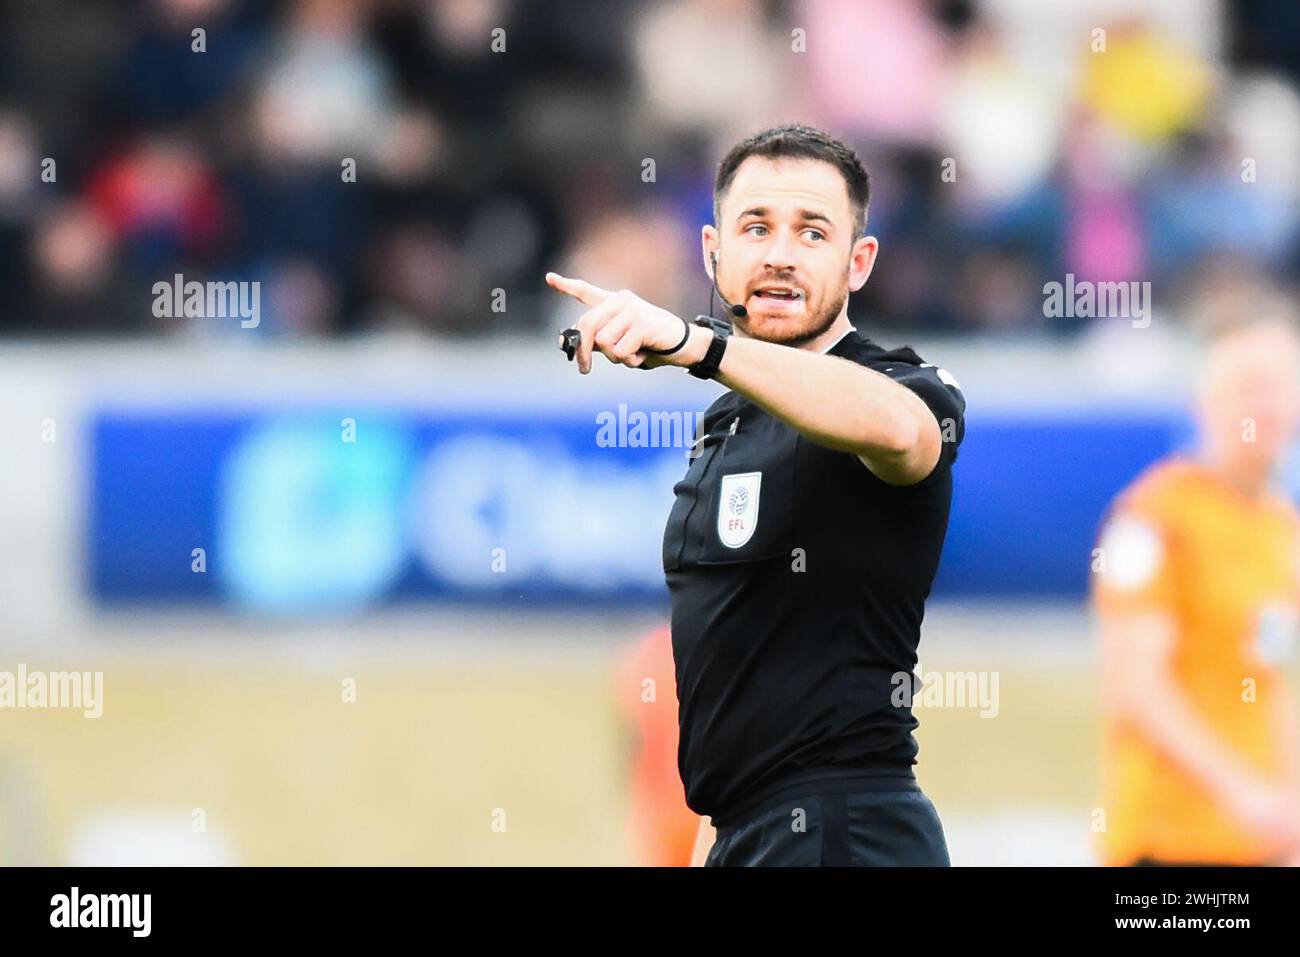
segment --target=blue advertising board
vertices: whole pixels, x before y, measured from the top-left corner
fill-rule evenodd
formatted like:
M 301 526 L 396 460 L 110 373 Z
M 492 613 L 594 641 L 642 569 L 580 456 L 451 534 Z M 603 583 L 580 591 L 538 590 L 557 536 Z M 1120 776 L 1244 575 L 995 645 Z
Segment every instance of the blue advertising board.
M 441 411 L 378 407 L 364 411 L 305 406 L 291 410 L 263 408 L 192 411 L 102 407 L 90 420 L 86 528 L 89 590 L 104 605 L 203 603 L 273 614 L 309 614 L 408 601 L 480 602 L 496 605 L 664 603 L 660 542 L 675 483 L 685 471 L 687 441 L 660 442 L 626 426 L 637 410 L 620 409 L 617 424 L 595 412 Z M 972 415 L 955 470 L 955 497 L 947 546 L 935 588 L 936 597 L 1078 597 L 1084 594 L 1097 526 L 1110 499 L 1145 466 L 1187 439 L 1187 422 L 1174 414 L 1141 418 L 1063 413 L 1050 416 Z

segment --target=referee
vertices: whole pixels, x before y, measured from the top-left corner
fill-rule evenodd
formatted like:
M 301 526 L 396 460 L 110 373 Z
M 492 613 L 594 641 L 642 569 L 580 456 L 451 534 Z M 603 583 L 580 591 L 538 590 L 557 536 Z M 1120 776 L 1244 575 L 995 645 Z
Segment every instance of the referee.
M 867 281 L 878 253 L 878 240 L 866 234 L 869 179 L 853 149 L 819 130 L 794 124 L 764 131 L 736 145 L 721 162 L 714 185 L 714 225 L 702 226 L 703 261 L 736 326 L 699 319 L 694 325 L 625 291 L 612 292 L 549 272 L 547 283 L 590 307 L 576 324 L 574 343 L 579 372 L 589 373 L 594 351 L 629 367 L 679 366 L 728 387 L 706 412 L 701 446 L 676 491 L 663 542 L 663 563 L 672 601 L 671 628 L 679 704 L 679 767 L 690 809 L 703 816 L 694 863 L 729 865 L 949 865 L 942 824 L 911 770 L 917 753 L 910 699 L 920 627 L 947 528 L 952 491 L 951 467 L 964 432 L 964 399 L 954 378 L 905 347 L 888 351 L 858 333 L 848 320 L 847 297 Z

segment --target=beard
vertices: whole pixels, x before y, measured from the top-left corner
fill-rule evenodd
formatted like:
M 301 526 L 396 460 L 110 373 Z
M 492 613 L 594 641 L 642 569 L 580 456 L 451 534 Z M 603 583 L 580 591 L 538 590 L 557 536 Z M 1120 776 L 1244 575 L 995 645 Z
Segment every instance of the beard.
M 815 310 L 810 300 L 805 315 L 796 319 L 780 317 L 758 316 L 751 313 L 732 321 L 746 337 L 798 348 L 806 345 L 827 331 L 835 323 L 849 295 L 846 283 L 833 299 L 820 302 Z

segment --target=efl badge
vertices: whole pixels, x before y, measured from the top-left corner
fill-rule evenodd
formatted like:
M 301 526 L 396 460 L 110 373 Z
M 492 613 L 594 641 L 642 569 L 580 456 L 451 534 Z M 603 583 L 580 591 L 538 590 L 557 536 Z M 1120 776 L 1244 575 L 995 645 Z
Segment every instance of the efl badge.
M 720 499 L 717 520 L 718 535 L 722 543 L 729 548 L 739 548 L 746 544 L 753 535 L 758 518 L 761 471 L 723 476 L 721 480 Z

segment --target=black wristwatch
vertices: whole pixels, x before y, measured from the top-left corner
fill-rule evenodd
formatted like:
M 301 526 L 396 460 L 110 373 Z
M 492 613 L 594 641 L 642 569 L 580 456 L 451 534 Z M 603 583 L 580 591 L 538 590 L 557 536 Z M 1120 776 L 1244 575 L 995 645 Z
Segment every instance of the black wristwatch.
M 713 379 L 718 374 L 720 363 L 724 354 L 731 327 L 725 322 L 701 315 L 694 320 L 694 324 L 710 329 L 714 335 L 703 358 L 687 368 L 690 375 L 703 379 Z

